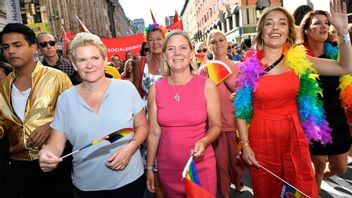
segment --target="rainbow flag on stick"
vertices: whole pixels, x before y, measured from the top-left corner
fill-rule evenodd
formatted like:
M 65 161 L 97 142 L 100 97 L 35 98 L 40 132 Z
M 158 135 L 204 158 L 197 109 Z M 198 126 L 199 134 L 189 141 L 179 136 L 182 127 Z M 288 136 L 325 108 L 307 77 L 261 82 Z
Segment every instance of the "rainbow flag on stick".
M 112 143 L 128 135 L 135 130 L 132 128 L 124 128 L 117 131 L 110 133 L 110 134 L 96 140 L 86 145 L 81 148 L 74 151 L 60 158 L 62 159 L 74 154 L 82 150 L 100 142 L 104 140 L 106 140 Z
M 283 185 L 281 193 L 280 198 L 310 198 L 310 197 L 283 179 L 272 172 L 266 168 L 259 164 L 259 167 L 263 169 L 275 177 L 283 182 Z
M 201 186 L 197 171 L 194 160 L 193 161 L 193 156 L 190 156 L 190 157 L 182 173 L 182 176 L 184 180 L 184 183 L 186 191 L 187 198 L 215 198 L 215 196 L 211 194 L 203 188 Z
M 307 196 L 305 196 L 305 195 L 301 193 L 302 192 L 298 190 L 292 186 L 289 185 L 285 183 L 284 182 L 281 193 L 280 198 L 307 198 Z

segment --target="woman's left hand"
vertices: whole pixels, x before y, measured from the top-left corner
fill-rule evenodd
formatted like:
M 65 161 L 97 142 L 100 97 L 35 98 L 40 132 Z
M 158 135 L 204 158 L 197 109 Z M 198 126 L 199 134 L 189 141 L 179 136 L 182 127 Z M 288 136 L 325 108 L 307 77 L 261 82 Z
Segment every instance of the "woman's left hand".
M 114 153 L 107 161 L 106 166 L 114 170 L 123 170 L 128 164 L 131 157 L 134 152 L 133 149 L 130 148 L 129 145 L 126 145 Z
M 195 145 L 193 151 L 192 149 L 192 154 L 195 159 L 202 158 L 200 157 L 204 156 L 205 151 L 206 147 L 205 143 L 201 140 L 197 141 Z
M 331 0 L 330 3 L 330 10 L 331 16 L 329 16 L 328 14 L 330 23 L 334 26 L 337 31 L 339 35 L 344 35 L 348 33 L 348 25 L 347 10 L 345 1 L 341 7 L 341 0 Z

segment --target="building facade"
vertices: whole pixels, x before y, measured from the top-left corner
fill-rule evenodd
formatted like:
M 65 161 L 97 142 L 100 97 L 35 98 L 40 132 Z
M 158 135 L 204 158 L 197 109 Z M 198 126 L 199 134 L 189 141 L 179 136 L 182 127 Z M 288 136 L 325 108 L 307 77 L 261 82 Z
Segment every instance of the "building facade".
M 255 35 L 257 22 L 262 11 L 265 7 L 278 5 L 278 6 L 282 5 L 282 0 L 208 0 L 186 0 L 185 5 L 181 13 L 182 19 L 191 18 L 196 19 L 196 26 L 191 27 L 187 23 L 186 27 L 191 36 L 194 41 L 206 41 L 208 35 L 212 29 L 218 29 L 222 31 L 226 34 L 228 40 L 232 40 L 238 43 L 245 38 L 251 38 Z M 194 13 L 191 13 L 193 9 Z
M 195 9 L 196 5 L 195 6 L 196 0 L 186 0 L 180 15 L 182 19 L 184 30 L 189 34 L 193 41 L 194 43 L 195 41 L 194 36 L 197 32 L 198 31 L 197 22 L 195 19 L 196 13 Z
M 6 25 L 7 21 L 7 19 L 6 6 L 4 1 L 1 1 L 0 4 L 0 31 L 2 31 L 3 27 Z
M 136 29 L 136 33 L 144 33 L 145 22 L 144 19 L 134 19 L 132 23 L 133 25 Z
M 134 34 L 134 29 L 131 24 L 131 22 L 126 16 L 118 0 L 19 0 L 21 9 L 22 22 L 33 28 L 36 32 L 41 31 L 47 31 L 53 33 L 56 37 L 60 37 L 63 31 L 74 33 L 79 33 L 82 29 L 78 19 L 80 19 L 90 32 L 106 38 L 124 36 Z

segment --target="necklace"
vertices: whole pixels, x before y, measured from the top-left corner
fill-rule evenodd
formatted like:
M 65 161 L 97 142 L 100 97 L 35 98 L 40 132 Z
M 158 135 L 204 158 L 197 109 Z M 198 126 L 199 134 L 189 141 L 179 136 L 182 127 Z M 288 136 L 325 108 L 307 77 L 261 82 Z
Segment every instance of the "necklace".
M 187 83 L 187 82 L 184 83 L 181 88 L 177 93 L 176 88 L 176 84 L 172 77 L 170 75 L 170 78 L 173 82 L 173 89 L 175 93 L 174 97 L 173 95 L 173 100 L 176 100 L 174 101 L 179 102 L 181 98 L 180 95 L 179 95 Z

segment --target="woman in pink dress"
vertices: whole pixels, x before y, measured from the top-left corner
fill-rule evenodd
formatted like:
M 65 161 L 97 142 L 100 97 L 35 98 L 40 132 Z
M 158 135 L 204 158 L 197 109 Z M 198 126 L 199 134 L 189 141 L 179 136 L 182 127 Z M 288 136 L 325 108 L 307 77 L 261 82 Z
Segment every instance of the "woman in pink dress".
M 157 161 L 160 181 L 166 197 L 185 197 L 186 195 L 181 175 L 182 171 L 186 164 L 191 153 L 194 156 L 200 180 L 201 186 L 215 196 L 216 192 L 216 164 L 214 152 L 211 144 L 220 134 L 221 126 L 220 101 L 218 92 L 214 83 L 210 80 L 198 75 L 194 74 L 191 62 L 194 54 L 191 42 L 187 34 L 182 31 L 174 31 L 166 37 L 163 47 L 163 51 L 166 61 L 164 68 L 165 78 L 156 82 L 149 90 L 148 102 L 150 130 L 147 143 L 147 187 L 152 193 L 154 190 L 154 178 L 152 166 L 157 156 Z

